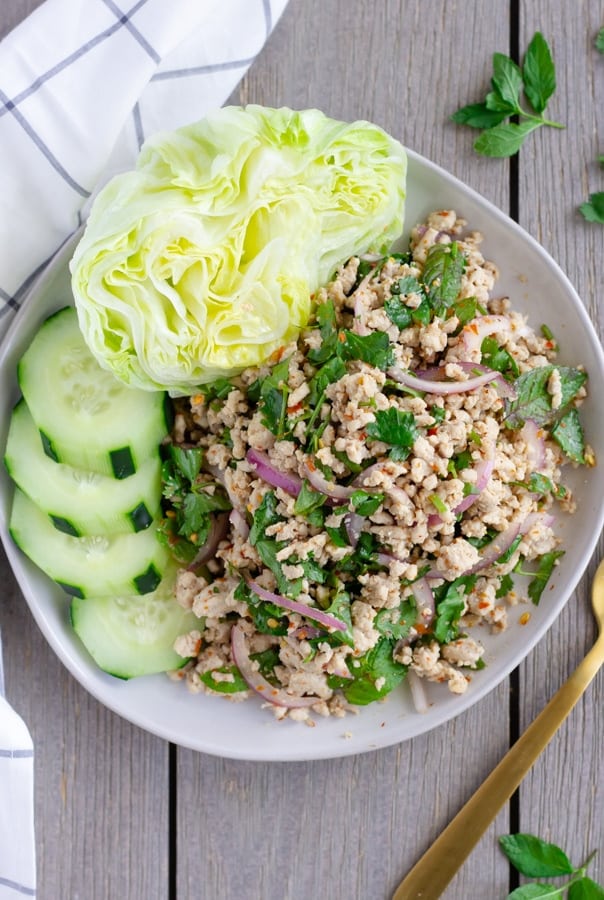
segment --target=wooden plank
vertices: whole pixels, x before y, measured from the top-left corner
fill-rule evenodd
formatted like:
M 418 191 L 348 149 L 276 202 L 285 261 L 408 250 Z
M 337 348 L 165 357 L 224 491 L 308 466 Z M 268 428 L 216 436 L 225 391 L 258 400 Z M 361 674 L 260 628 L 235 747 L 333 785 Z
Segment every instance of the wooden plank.
M 604 178 L 596 160 L 602 149 L 601 136 L 604 120 L 601 99 L 604 94 L 604 60 L 594 47 L 594 37 L 602 25 L 602 6 L 582 0 L 572 4 L 552 4 L 544 0 L 522 2 L 520 49 L 525 49 L 535 30 L 541 30 L 551 44 L 557 69 L 558 88 L 547 110 L 551 117 L 566 124 L 566 132 L 543 129 L 520 155 L 520 221 L 552 254 L 573 281 L 602 339 L 604 332 L 601 300 L 604 262 L 602 226 L 585 222 L 576 208 L 592 192 L 603 189 Z M 602 672 L 526 780 L 520 793 L 520 827 L 567 847 L 575 864 L 583 861 L 591 851 L 604 845 L 604 761 L 601 750 L 604 743 L 604 720 L 601 713 L 604 682 Z M 595 639 L 595 627 L 589 604 L 590 582 L 603 550 L 601 542 L 595 559 L 560 618 L 521 668 L 521 728 L 529 723 L 578 664 Z M 599 854 L 589 872 L 604 879 L 604 862 Z
M 331 896 L 383 900 L 497 762 L 508 746 L 508 688 L 503 684 L 477 706 L 439 730 L 398 746 L 353 758 L 290 764 L 255 764 L 216 759 L 186 751 L 178 752 L 178 895 L 186 897 L 201 889 L 207 898 L 279 900 Z M 422 4 L 360 0 L 308 0 L 290 4 L 270 41 L 233 100 L 299 108 L 316 106 L 341 119 L 367 118 L 383 126 L 409 146 L 447 168 L 504 209 L 508 209 L 508 164 L 493 165 L 471 154 L 472 133 L 448 123 L 448 116 L 486 87 L 490 73 L 490 50 L 508 48 L 508 3 L 485 0 L 464 6 L 435 0 Z M 508 881 L 508 868 L 496 845 L 495 835 L 508 831 L 505 809 L 444 896 L 448 900 L 494 896 L 494 885 L 504 894 Z
M 169 836 L 169 781 L 168 744 L 127 723 L 98 703 L 70 675 L 51 650 L 36 625 L 16 585 L 3 553 L 0 569 L 4 591 L 1 622 L 7 697 L 31 729 L 35 750 L 35 810 L 39 898 L 145 898 L 161 900 L 168 897 Z

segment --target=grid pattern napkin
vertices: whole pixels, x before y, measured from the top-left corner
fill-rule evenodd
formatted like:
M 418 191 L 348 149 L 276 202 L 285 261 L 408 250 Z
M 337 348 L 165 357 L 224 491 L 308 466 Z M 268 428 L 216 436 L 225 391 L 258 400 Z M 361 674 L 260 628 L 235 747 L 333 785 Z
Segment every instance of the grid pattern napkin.
M 34 281 L 60 247 L 82 224 L 92 197 L 113 173 L 131 167 L 146 136 L 158 130 L 168 130 L 195 120 L 224 103 L 263 46 L 288 0 L 81 0 L 48 0 L 0 43 L 0 305 L 0 339 L 20 307 Z M 33 748 L 28 729 L 4 699 L 0 671 L 0 900 L 35 895 L 35 854 L 33 820 Z

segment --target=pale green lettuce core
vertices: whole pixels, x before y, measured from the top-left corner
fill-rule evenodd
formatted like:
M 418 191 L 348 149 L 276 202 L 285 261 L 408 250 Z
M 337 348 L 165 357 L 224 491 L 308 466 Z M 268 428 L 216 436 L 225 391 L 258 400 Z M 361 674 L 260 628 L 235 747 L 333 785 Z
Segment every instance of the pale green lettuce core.
M 295 338 L 310 316 L 311 296 L 352 255 L 369 251 L 384 252 L 402 232 L 405 194 L 406 156 L 403 147 L 380 128 L 367 122 L 341 123 L 316 110 L 297 111 L 249 106 L 222 108 L 198 123 L 150 139 L 143 147 L 135 170 L 115 177 L 96 197 L 88 224 L 71 263 L 73 289 L 83 336 L 100 363 L 128 384 L 147 389 L 166 389 L 174 393 L 190 393 L 196 386 L 264 362 L 276 350 Z

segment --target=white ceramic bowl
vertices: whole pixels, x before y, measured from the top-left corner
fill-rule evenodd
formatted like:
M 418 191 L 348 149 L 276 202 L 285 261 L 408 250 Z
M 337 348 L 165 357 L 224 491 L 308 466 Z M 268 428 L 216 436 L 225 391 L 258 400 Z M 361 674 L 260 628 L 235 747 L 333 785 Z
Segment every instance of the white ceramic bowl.
M 519 663 L 552 624 L 573 591 L 594 550 L 604 517 L 604 467 L 574 470 L 569 477 L 579 507 L 575 516 L 559 516 L 558 527 L 565 553 L 539 606 L 530 606 L 531 622 L 521 627 L 512 614 L 510 628 L 495 638 L 482 629 L 479 636 L 485 644 L 487 668 L 475 674 L 465 695 L 455 696 L 441 685 L 427 685 L 431 707 L 426 714 L 415 713 L 406 685 L 400 686 L 385 702 L 362 708 L 359 715 L 339 719 L 318 720 L 314 729 L 289 721 L 277 722 L 255 697 L 244 703 L 229 703 L 224 698 L 190 694 L 185 687 L 160 674 L 124 682 L 103 673 L 96 666 L 70 628 L 66 596 L 13 545 L 6 527 L 13 489 L 4 469 L 0 473 L 0 529 L 10 563 L 37 623 L 58 656 L 77 680 L 101 702 L 136 725 L 180 745 L 221 756 L 254 760 L 300 760 L 344 756 L 398 743 L 438 726 L 480 700 Z M 556 263 L 528 234 L 486 200 L 435 165 L 409 151 L 408 196 L 406 219 L 409 228 L 434 209 L 453 208 L 485 236 L 483 253 L 500 267 L 501 275 L 495 293 L 510 296 L 515 307 L 527 313 L 538 328 L 545 320 L 561 345 L 560 363 L 576 365 L 582 362 L 589 374 L 589 398 L 581 410 L 587 438 L 599 459 L 604 459 L 604 419 L 598 411 L 599 398 L 604 396 L 604 355 L 579 297 Z M 46 315 L 70 302 L 68 263 L 76 242 L 72 239 L 34 287 L 0 350 L 0 446 L 4 446 L 11 408 L 18 397 L 15 365 Z

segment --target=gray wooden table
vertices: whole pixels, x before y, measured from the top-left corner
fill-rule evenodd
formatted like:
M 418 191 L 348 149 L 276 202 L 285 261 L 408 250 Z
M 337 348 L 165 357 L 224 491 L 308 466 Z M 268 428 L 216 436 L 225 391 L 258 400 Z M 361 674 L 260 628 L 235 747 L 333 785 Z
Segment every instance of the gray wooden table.
M 8 697 L 30 726 L 36 747 L 36 813 L 40 899 L 45 900 L 189 900 L 324 900 L 384 900 L 581 659 L 595 637 L 587 595 L 596 560 L 555 625 L 519 669 L 480 703 L 439 730 L 392 748 L 341 760 L 288 764 L 261 764 L 224 760 L 176 748 L 120 719 L 93 700 L 58 662 L 33 622 L 2 553 L 0 578 L 6 587 L 0 611 Z M 604 148 L 604 58 L 594 50 L 594 35 L 604 23 L 604 4 L 595 0 L 353 0 L 292 0 L 268 45 L 233 97 L 234 101 L 319 108 L 338 118 L 374 120 L 415 150 L 443 166 L 511 214 L 556 258 L 581 294 L 594 322 L 603 327 L 599 303 L 604 281 L 604 230 L 584 222 L 575 209 L 590 191 L 602 189 L 604 178 L 595 161 Z M 496 845 L 498 834 L 527 830 L 565 845 L 576 863 L 600 847 L 594 875 L 604 880 L 604 680 L 600 676 L 443 896 L 448 900 L 498 900 L 516 883 Z M 492 51 L 522 52 L 535 30 L 541 30 L 553 46 L 559 82 L 551 113 L 568 125 L 564 132 L 541 129 L 513 162 L 478 158 L 472 151 L 472 132 L 449 123 L 448 116 L 464 103 L 480 99 L 490 76 Z M 0 0 L 0 34 L 4 34 L 36 6 L 40 0 Z

